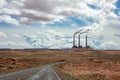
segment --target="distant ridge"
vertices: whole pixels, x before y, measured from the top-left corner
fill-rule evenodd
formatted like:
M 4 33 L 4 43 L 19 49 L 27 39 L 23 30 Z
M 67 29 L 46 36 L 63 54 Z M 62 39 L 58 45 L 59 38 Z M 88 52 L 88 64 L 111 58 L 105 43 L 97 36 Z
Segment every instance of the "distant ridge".
M 0 50 L 13 50 L 10 48 L 0 48 Z
M 26 49 L 22 49 L 25 50 L 48 50 L 48 48 L 24 48 Z
M 67 48 L 59 49 L 55 49 L 43 48 L 26 48 L 22 50 L 71 50 L 71 48 Z
M 43 48 L 27 48 L 21 49 L 17 49 L 5 48 L 0 48 L 0 50 L 71 50 L 73 48 L 65 48 L 59 49 L 55 49 Z

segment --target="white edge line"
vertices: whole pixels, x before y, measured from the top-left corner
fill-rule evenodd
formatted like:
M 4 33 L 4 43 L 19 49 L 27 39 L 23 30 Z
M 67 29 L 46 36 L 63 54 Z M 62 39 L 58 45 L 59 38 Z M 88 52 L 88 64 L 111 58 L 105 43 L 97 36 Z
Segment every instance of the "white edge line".
M 52 68 L 52 70 L 56 76 L 57 76 L 58 80 L 62 80 L 60 78 L 54 70 Z

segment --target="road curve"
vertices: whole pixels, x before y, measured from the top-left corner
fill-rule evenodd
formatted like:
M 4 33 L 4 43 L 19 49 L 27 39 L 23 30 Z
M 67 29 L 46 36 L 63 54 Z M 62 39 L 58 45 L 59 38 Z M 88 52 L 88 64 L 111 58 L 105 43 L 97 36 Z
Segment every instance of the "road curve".
M 47 65 L 42 67 L 29 69 L 26 70 L 18 71 L 6 74 L 4 74 L 0 75 L 0 80 L 63 80 L 63 79 L 60 78 L 56 72 L 52 67 L 51 65 Z M 65 79 L 65 80 L 69 80 L 70 79 Z
M 9 73 L 5 74 L 1 74 L 0 76 L 0 80 L 26 80 L 27 77 L 29 77 L 37 72 L 43 68 L 45 67 L 43 66 L 44 67 L 33 68 L 19 71 Z

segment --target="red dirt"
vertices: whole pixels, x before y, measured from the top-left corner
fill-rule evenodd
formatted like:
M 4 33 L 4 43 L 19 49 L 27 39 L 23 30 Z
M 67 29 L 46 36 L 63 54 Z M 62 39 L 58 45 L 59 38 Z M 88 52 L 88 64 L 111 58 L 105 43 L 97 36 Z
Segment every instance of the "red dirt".
M 7 72 L 14 71 L 22 69 L 27 69 L 29 66 L 26 64 L 21 62 L 16 59 L 10 58 L 0 58 L 0 71 L 3 72 Z

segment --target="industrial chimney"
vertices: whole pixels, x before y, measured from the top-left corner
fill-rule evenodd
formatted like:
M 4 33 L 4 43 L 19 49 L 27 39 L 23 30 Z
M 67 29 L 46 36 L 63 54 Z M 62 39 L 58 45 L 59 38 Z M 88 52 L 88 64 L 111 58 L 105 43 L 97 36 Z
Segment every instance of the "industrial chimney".
M 73 48 L 77 48 L 77 46 L 75 44 L 75 33 L 73 36 Z
M 86 36 L 86 41 L 85 45 L 86 43 L 86 49 L 88 47 L 87 44 L 87 34 Z
M 82 48 L 81 44 L 80 43 L 80 33 L 78 36 L 78 47 L 81 48 Z
M 86 34 L 86 43 L 85 41 L 86 47 L 84 48 L 91 49 L 91 47 L 89 45 L 88 47 L 87 36 Z
M 73 36 L 73 48 L 75 45 L 75 33 Z

